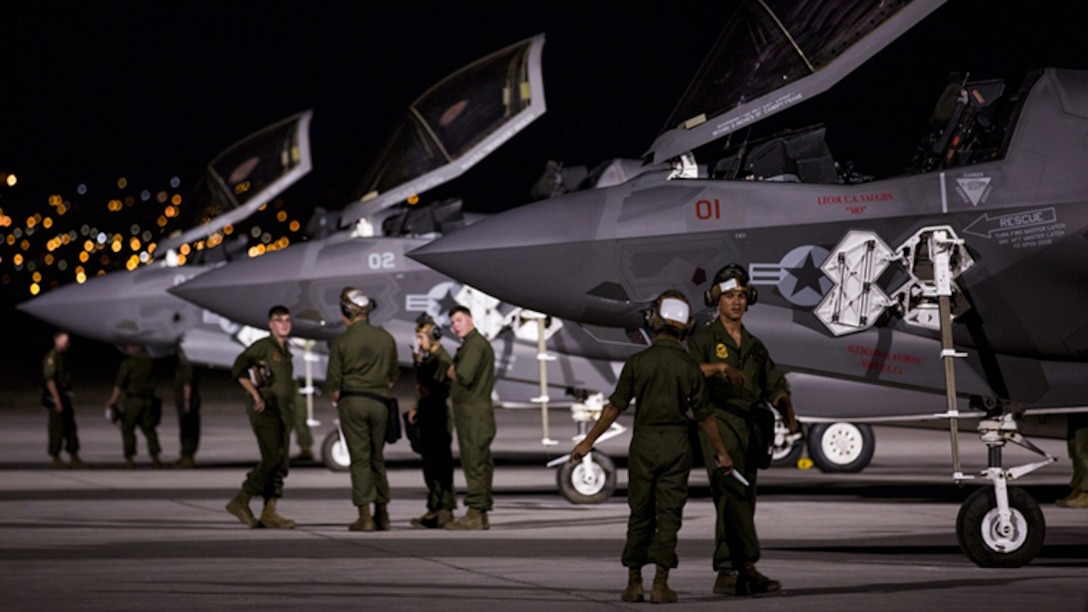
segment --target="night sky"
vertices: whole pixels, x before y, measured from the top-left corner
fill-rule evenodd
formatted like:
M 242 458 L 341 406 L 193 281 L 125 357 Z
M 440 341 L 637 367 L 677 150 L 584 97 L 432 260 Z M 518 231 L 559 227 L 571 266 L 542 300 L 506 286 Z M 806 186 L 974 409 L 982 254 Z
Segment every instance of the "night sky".
M 118 178 L 126 177 L 130 189 L 162 190 L 177 176 L 181 194 L 192 188 L 213 156 L 239 138 L 299 111 L 313 109 L 314 171 L 284 195 L 299 216 L 315 205 L 337 210 L 347 203 L 364 171 L 407 105 L 430 85 L 470 61 L 532 35 L 545 32 L 544 71 L 548 113 L 490 158 L 431 196 L 462 195 L 467 211 L 495 212 L 529 201 L 529 189 L 549 159 L 591 166 L 609 157 L 639 157 L 652 142 L 732 10 L 733 2 L 483 2 L 251 2 L 194 0 L 185 2 L 16 2 L 4 7 L 0 31 L 0 174 L 15 173 L 20 181 L 14 187 L 0 186 L 0 209 L 18 225 L 36 212 L 47 213 L 51 194 L 79 202 L 90 211 L 114 195 Z M 1047 66 L 1088 69 L 1088 9 L 1082 1 L 953 0 L 830 92 L 799 106 L 793 125 L 826 122 L 830 149 L 840 159 L 864 160 L 857 169 L 879 174 L 902 168 L 925 131 L 927 115 L 951 71 L 970 72 L 973 78 L 1009 77 L 1014 88 L 1026 69 Z M 29 298 L 27 282 L 0 243 L 0 271 L 15 281 L 0 287 L 0 384 L 8 384 L 19 371 L 33 373 L 49 342 L 49 329 L 12 310 L 12 304 Z M 0 240 L 13 228 L 0 226 Z

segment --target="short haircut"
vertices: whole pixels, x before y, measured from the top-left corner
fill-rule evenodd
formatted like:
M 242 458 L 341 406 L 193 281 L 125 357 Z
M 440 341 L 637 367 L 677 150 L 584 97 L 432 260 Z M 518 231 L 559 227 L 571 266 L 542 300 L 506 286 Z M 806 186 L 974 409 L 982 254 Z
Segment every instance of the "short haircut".
M 268 316 L 270 321 L 274 316 L 279 315 L 290 315 L 290 313 L 286 306 L 280 305 L 276 305 L 269 309 Z
M 458 305 L 453 308 L 449 311 L 448 315 L 451 319 L 456 313 L 462 313 L 472 319 L 472 314 L 469 308 L 462 305 Z
M 53 334 L 53 338 L 56 339 L 60 338 L 61 336 L 65 336 L 69 334 L 68 331 L 61 329 L 57 329 L 59 330 L 55 330 Z

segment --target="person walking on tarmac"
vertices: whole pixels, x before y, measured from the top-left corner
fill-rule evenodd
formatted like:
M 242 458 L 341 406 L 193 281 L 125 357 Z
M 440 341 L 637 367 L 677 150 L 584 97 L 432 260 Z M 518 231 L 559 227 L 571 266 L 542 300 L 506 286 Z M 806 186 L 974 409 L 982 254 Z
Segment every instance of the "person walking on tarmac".
M 157 469 L 164 467 L 159 457 L 161 448 L 156 429 L 161 419 L 161 401 L 155 394 L 155 383 L 153 369 L 153 361 L 142 345 L 127 345 L 126 350 L 128 356 L 121 362 L 110 397 L 106 403 L 107 409 L 114 410 L 122 391 L 125 395 L 121 418 L 121 425 L 125 468 L 133 468 L 137 445 L 135 430 L 138 426 L 146 438 L 149 453 L 152 459 L 152 467 Z
M 738 264 L 728 264 L 717 273 L 711 287 L 705 294 L 706 304 L 717 309 L 717 317 L 708 325 L 696 330 L 688 342 L 688 349 L 707 377 L 710 400 L 714 408 L 717 427 L 728 448 L 734 449 L 734 469 L 750 483 L 747 487 L 734 478 L 725 478 L 715 471 L 708 469 L 716 512 L 716 544 L 712 567 L 718 572 L 712 592 L 720 594 L 750 595 L 780 590 L 782 584 L 759 573 L 754 566 L 761 556 L 754 520 L 757 470 L 749 444 L 749 415 L 753 407 L 766 400 L 774 405 L 785 420 L 791 433 L 797 431 L 798 426 L 785 377 L 771 359 L 767 348 L 743 326 L 742 319 L 747 308 L 756 302 L 757 292 L 749 286 L 748 272 Z M 702 451 L 708 462 L 713 452 L 709 437 L 700 435 Z
M 369 324 L 369 314 L 378 306 L 358 289 L 346 288 L 341 292 L 340 309 L 347 330 L 332 342 L 327 367 L 326 384 L 339 415 L 340 425 L 349 452 L 353 503 L 358 509 L 358 519 L 348 527 L 350 531 L 390 530 L 390 522 L 387 505 L 391 501 L 383 454 L 387 424 L 390 416 L 387 404 L 400 373 L 394 339 L 388 332 Z M 374 506 L 373 516 L 370 509 L 371 502 Z
M 447 376 L 451 381 L 451 395 L 462 468 L 468 488 L 463 502 L 468 509 L 465 515 L 445 525 L 449 530 L 485 530 L 490 528 L 487 513 L 492 509 L 492 485 L 494 465 L 490 447 L 496 433 L 492 399 L 494 383 L 494 352 L 489 342 L 475 327 L 471 312 L 467 307 L 459 306 L 452 308 L 449 315 L 452 330 L 463 341 L 447 370 Z
M 70 338 L 68 333 L 58 329 L 53 336 L 53 348 L 44 356 L 42 371 L 43 382 L 42 403 L 49 412 L 48 429 L 48 452 L 52 459 L 51 467 L 77 469 L 87 467 L 78 454 L 80 446 L 72 401 L 71 378 L 66 366 L 65 354 L 70 346 Z M 66 464 L 60 457 L 62 445 L 69 455 L 71 460 Z
M 408 412 L 408 421 L 417 426 L 419 433 L 418 445 L 422 459 L 424 480 L 428 490 L 426 514 L 411 520 L 412 527 L 420 528 L 442 528 L 453 520 L 456 501 L 453 485 L 453 463 L 451 447 L 452 442 L 447 401 L 449 396 L 450 382 L 446 375 L 452 359 L 440 342 L 443 332 L 442 328 L 428 314 L 421 314 L 417 321 L 413 359 L 418 387 L 419 399 L 416 407 Z
M 173 387 L 174 398 L 177 411 L 179 429 L 180 457 L 174 465 L 178 468 L 195 468 L 195 455 L 199 443 L 201 422 L 200 417 L 201 397 L 199 391 L 200 374 L 197 368 L 187 359 L 183 353 L 179 352 L 177 356 L 177 362 Z
M 288 444 L 295 391 L 292 357 L 286 342 L 291 331 L 291 316 L 286 306 L 276 305 L 269 310 L 269 327 L 270 335 L 254 342 L 237 357 L 232 368 L 232 376 L 245 389 L 247 414 L 259 448 L 260 460 L 247 475 L 240 491 L 226 506 L 227 511 L 249 527 L 294 528 L 296 522 L 277 514 L 277 503 L 283 492 L 284 482 L 289 470 Z M 249 502 L 254 495 L 264 497 L 264 506 L 259 519 L 250 511 Z
M 665 291 L 646 313 L 646 325 L 655 336 L 652 346 L 634 355 L 624 364 L 614 392 L 590 432 L 571 451 L 570 462 L 578 462 L 592 451 L 593 444 L 634 401 L 636 407 L 629 453 L 629 515 L 626 543 L 620 560 L 629 570 L 628 583 L 620 597 L 625 602 L 644 601 L 641 567 L 652 562 L 657 567 L 650 599 L 654 603 L 673 603 L 678 597 L 667 585 L 669 570 L 678 566 L 677 537 L 688 492 L 687 485 L 693 461 L 693 451 L 688 437 L 689 411 L 694 417 L 715 451 L 710 465 L 722 476 L 728 475 L 734 464 L 717 430 L 712 406 L 708 403 L 705 379 L 697 362 L 685 351 L 680 341 L 691 328 L 690 305 L 680 292 Z

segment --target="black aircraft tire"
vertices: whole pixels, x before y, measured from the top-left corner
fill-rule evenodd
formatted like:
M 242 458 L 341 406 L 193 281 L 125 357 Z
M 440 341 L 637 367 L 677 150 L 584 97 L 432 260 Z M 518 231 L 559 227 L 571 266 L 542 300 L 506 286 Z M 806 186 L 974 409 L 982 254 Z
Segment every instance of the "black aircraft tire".
M 993 487 L 984 487 L 972 493 L 962 505 L 957 517 L 956 530 L 957 539 L 966 556 L 980 567 L 995 568 L 1018 568 L 1030 563 L 1041 551 L 1045 537 L 1045 518 L 1036 501 L 1021 488 L 1007 487 L 1012 527 L 1009 537 L 1003 539 L 997 531 L 998 513 L 995 493 Z
M 809 455 L 815 465 L 824 473 L 856 473 L 862 471 L 871 462 L 875 448 L 875 436 L 870 425 L 862 423 L 835 422 L 813 424 L 808 435 L 808 447 Z
M 322 444 L 322 458 L 325 466 L 329 469 L 336 472 L 344 472 L 350 470 L 350 460 L 347 449 L 340 439 L 339 429 L 334 429 L 328 433 Z
M 616 485 L 616 469 L 612 460 L 607 455 L 593 450 L 591 454 L 591 471 L 587 473 L 582 462 L 573 463 L 568 462 L 563 464 L 557 471 L 557 485 L 562 496 L 572 504 L 598 504 L 607 501 L 615 491 Z

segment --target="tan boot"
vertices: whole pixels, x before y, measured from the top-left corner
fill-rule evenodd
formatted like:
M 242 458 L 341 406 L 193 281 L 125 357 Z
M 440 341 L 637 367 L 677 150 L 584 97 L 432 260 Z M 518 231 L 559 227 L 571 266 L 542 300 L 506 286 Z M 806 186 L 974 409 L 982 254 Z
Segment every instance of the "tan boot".
M 1070 508 L 1088 508 L 1088 491 L 1078 491 L 1068 497 L 1058 501 L 1057 504 L 1060 506 Z
M 68 469 L 70 464 L 64 462 L 58 455 L 52 456 L 51 467 L 53 469 Z
M 226 510 L 236 517 L 244 524 L 251 528 L 257 527 L 259 523 L 249 507 L 251 496 L 244 491 L 240 491 L 226 506 Z
M 651 593 L 651 603 L 675 603 L 677 600 L 677 594 L 668 587 L 667 582 L 670 569 L 657 564 L 656 572 Z
M 180 469 L 190 469 L 195 468 L 195 462 L 194 458 L 190 455 L 183 455 L 173 464 L 175 468 Z
M 442 509 L 438 511 L 434 526 L 436 528 L 445 528 L 446 525 L 454 521 L 454 515 L 452 511 L 447 509 Z
M 70 455 L 70 461 L 68 465 L 69 469 L 86 469 L 90 466 L 84 462 L 80 458 L 75 452 Z
M 741 595 L 752 595 L 777 591 L 781 589 L 781 582 L 770 579 L 758 572 L 753 563 L 749 562 L 744 564 L 738 572 L 736 587 L 736 594 Z
M 627 602 L 640 602 L 644 601 L 644 593 L 643 582 L 641 572 L 641 568 L 629 568 L 628 583 L 621 595 L 621 600 Z
M 125 456 L 124 460 L 121 467 L 125 469 L 133 469 L 135 466 L 135 464 L 132 456 Z
M 276 512 L 277 498 L 266 498 L 260 519 L 260 524 L 267 528 L 278 528 L 293 529 L 295 526 L 295 521 L 286 518 L 280 515 Z
M 375 529 L 379 531 L 387 531 L 391 528 L 389 515 L 388 513 L 386 504 L 375 503 L 375 510 L 374 515 Z
M 311 446 L 301 446 L 298 454 L 297 454 L 289 460 L 294 464 L 301 463 L 306 463 L 313 462 L 315 458 Z
M 436 526 L 438 515 L 438 511 L 429 511 L 419 517 L 413 518 L 409 521 L 413 528 L 433 528 Z
M 713 588 L 713 593 L 720 595 L 737 595 L 737 572 L 730 570 L 720 570 L 717 575 Z
M 374 520 L 371 516 L 370 510 L 368 505 L 363 505 L 358 507 L 358 519 L 349 526 L 349 531 L 358 532 L 372 532 L 377 528 Z
M 489 523 L 486 511 L 473 508 L 469 508 L 465 515 L 459 519 L 452 521 L 445 525 L 445 529 L 450 530 L 485 530 L 489 529 Z

